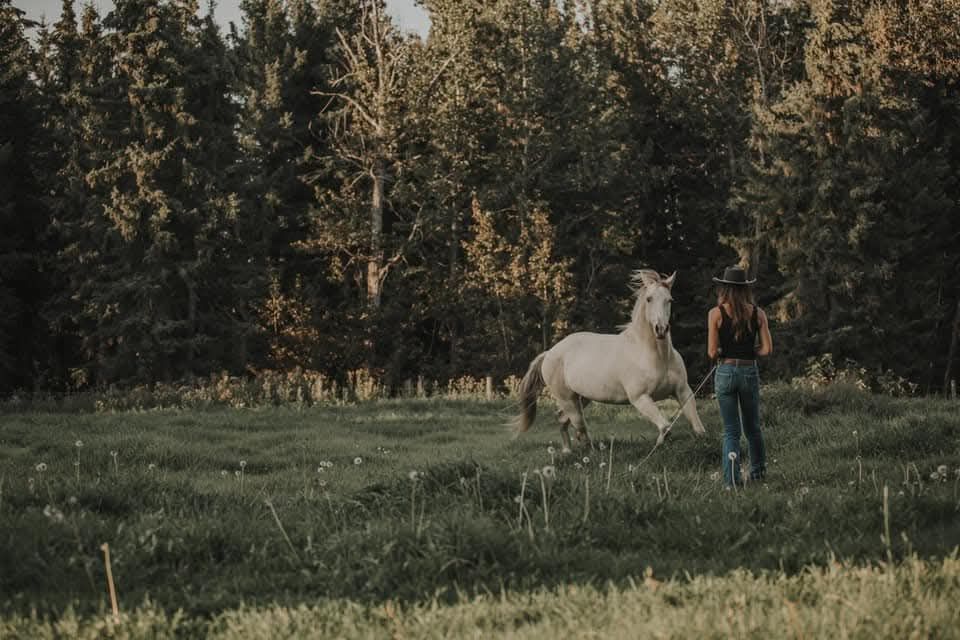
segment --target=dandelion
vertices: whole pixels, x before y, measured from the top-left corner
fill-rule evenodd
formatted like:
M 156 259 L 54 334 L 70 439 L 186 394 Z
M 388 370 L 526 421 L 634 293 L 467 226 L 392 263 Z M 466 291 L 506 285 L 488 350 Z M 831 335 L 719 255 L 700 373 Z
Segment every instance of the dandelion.
M 54 522 L 63 522 L 64 516 L 62 512 L 57 508 L 48 504 L 44 507 L 43 513 L 48 519 Z
M 600 451 L 604 451 L 606 448 L 606 446 L 604 442 L 602 440 L 600 443 L 599 441 L 598 447 Z
M 947 465 L 939 465 L 936 471 L 940 474 L 939 475 L 945 478 L 948 474 L 948 469 Z
M 715 482 L 720 480 L 720 473 L 716 471 L 712 473 L 711 472 L 710 479 Z
M 242 469 L 246 467 L 247 466 L 247 462 L 244 460 L 240 460 L 239 464 L 241 468 Z
M 241 473 L 240 470 L 235 470 L 235 472 L 234 473 L 236 478 L 238 479 L 241 477 Z
M 157 466 L 156 465 L 155 463 L 150 463 L 148 466 L 148 471 L 151 472 L 155 471 Z
M 47 467 L 46 463 L 42 462 L 41 462 L 37 464 L 35 468 L 37 472 L 42 473 L 46 471 Z
M 84 445 L 83 441 L 79 439 L 75 442 L 75 447 L 78 448 L 78 449 L 83 447 Z
M 522 500 L 522 498 L 520 495 L 516 495 L 513 500 L 516 504 L 520 504 Z
M 554 455 L 556 451 L 554 447 L 551 445 L 547 447 L 547 451 L 550 456 Z
M 228 472 L 226 469 L 222 469 L 220 473 L 220 474 L 222 477 L 226 477 L 228 476 Z
M 324 473 L 325 472 L 325 468 L 321 463 L 321 465 L 317 467 L 317 473 L 320 474 Z
M 728 455 L 728 459 L 732 462 L 736 460 L 737 456 L 737 454 L 736 453 L 731 451 Z
M 69 505 L 74 506 L 78 503 L 78 499 L 74 496 L 70 496 L 67 501 Z
M 583 466 L 581 463 L 577 462 L 575 463 L 574 464 L 574 468 L 579 470 L 583 468 Z
M 936 471 L 935 471 L 930 474 L 930 480 L 934 481 L 935 482 L 940 480 L 940 474 Z
M 549 465 L 542 468 L 542 474 L 545 479 L 551 480 L 555 478 L 556 474 L 556 470 L 553 465 Z
M 327 486 L 327 482 L 325 480 L 321 479 L 318 482 L 318 484 L 320 488 L 324 488 Z
M 586 457 L 583 457 L 582 461 L 584 465 L 588 465 L 590 463 L 590 459 L 588 456 L 584 456 Z
M 602 469 L 604 469 L 607 465 L 608 464 L 604 461 L 601 461 L 599 464 L 599 468 Z
M 355 466 L 357 466 L 361 465 L 363 461 L 361 457 L 358 456 L 357 458 L 356 456 L 353 462 Z
M 411 470 L 408 474 L 408 477 L 411 481 L 415 482 L 420 476 L 421 475 L 419 471 L 415 470 Z

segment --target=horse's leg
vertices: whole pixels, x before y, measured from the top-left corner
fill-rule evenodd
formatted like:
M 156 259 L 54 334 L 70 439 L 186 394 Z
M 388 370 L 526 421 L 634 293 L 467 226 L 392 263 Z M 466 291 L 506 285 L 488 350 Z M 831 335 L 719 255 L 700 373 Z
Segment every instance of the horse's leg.
M 693 393 L 688 384 L 682 384 L 679 388 L 676 397 L 681 404 L 684 415 L 693 427 L 694 432 L 698 435 L 704 435 L 706 432 L 696 409 L 696 401 Z
M 669 423 L 662 414 L 650 395 L 645 394 L 630 398 L 631 404 L 644 416 L 653 422 L 657 426 L 659 433 L 657 445 L 661 445 L 667 434 Z
M 580 444 L 584 444 L 588 446 L 592 449 L 593 445 L 592 441 L 588 433 L 585 419 L 583 414 L 583 410 L 591 401 L 581 396 L 577 396 L 576 401 L 578 405 L 579 426 L 577 427 L 576 434 L 577 439 Z
M 562 454 L 569 454 L 572 450 L 570 437 L 568 428 L 572 422 L 572 417 L 576 411 L 576 401 L 560 399 L 556 399 L 559 408 L 557 412 L 560 428 L 562 443 Z

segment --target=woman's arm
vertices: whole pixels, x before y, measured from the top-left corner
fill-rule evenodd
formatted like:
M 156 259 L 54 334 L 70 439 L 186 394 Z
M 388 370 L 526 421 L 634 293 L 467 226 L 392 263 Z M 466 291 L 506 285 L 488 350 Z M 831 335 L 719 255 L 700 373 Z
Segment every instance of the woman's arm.
M 757 356 L 769 356 L 773 350 L 772 339 L 768 323 L 767 317 L 763 310 L 758 310 L 760 346 L 757 351 Z
M 713 307 L 708 314 L 708 337 L 707 352 L 710 359 L 715 360 L 719 354 L 719 329 L 722 318 L 720 311 L 718 307 Z

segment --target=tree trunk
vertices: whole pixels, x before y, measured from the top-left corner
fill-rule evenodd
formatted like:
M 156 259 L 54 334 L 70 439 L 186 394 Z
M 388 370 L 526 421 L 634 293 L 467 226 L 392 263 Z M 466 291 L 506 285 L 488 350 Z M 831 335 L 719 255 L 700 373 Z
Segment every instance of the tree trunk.
M 947 354 L 943 384 L 944 394 L 948 392 L 952 371 L 952 366 L 955 358 L 958 345 L 958 339 L 960 339 L 960 300 L 958 300 L 954 317 L 951 327 L 951 335 L 950 346 Z
M 370 215 L 371 232 L 370 243 L 370 254 L 367 271 L 367 306 L 372 309 L 378 309 L 381 303 L 384 254 L 383 243 L 383 208 L 385 173 L 382 161 L 375 162 L 372 174 L 373 182 Z

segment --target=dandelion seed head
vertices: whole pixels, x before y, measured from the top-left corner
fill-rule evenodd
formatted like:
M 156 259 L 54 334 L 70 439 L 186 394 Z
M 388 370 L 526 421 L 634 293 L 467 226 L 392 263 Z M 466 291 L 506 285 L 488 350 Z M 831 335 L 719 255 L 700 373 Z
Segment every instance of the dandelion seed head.
M 582 469 L 583 465 L 581 463 L 577 462 L 574 464 L 575 469 Z
M 155 463 L 151 463 L 149 464 L 148 465 L 148 470 L 152 471 L 156 469 L 156 465 Z
M 420 476 L 421 475 L 419 471 L 415 470 L 411 470 L 408 474 L 408 478 L 412 481 L 416 481 Z
M 321 479 L 321 480 L 318 481 L 318 485 L 322 488 L 324 488 L 327 486 L 327 482 L 326 481 Z
M 552 465 L 548 465 L 543 467 L 541 471 L 544 478 L 549 479 L 553 479 L 556 475 L 556 468 Z
M 235 477 L 240 478 L 241 476 L 241 472 L 238 470 L 234 471 Z
M 732 451 L 728 453 L 728 459 L 731 461 L 735 461 L 737 458 L 737 453 Z
M 244 460 L 240 460 L 239 465 L 241 468 L 241 469 L 246 467 L 247 466 L 247 462 Z
M 711 472 L 710 479 L 713 481 L 719 481 L 720 479 L 720 473 L 716 471 L 712 473 Z
M 317 473 L 324 473 L 326 469 L 325 468 L 322 464 L 321 465 L 317 467 Z
M 115 458 L 118 456 L 118 451 L 114 450 L 111 450 L 110 453 L 111 456 Z
M 940 474 L 936 471 L 935 471 L 930 474 L 930 480 L 935 481 L 939 481 L 940 477 Z
M 521 496 L 517 495 L 513 499 L 515 503 L 520 504 L 521 502 Z
M 599 464 L 599 468 L 603 469 L 604 468 L 605 468 L 607 464 L 605 461 L 601 461 Z
M 42 462 L 41 462 L 37 464 L 35 468 L 37 472 L 42 473 L 46 471 L 47 467 L 46 463 Z
M 358 466 L 362 464 L 363 462 L 362 458 L 358 456 L 359 457 L 355 457 L 354 462 L 353 460 L 354 465 Z
M 553 455 L 554 455 L 556 451 L 554 447 L 551 445 L 552 446 L 548 446 L 547 449 L 548 454 Z
M 590 459 L 588 456 L 584 456 L 582 460 L 583 464 L 586 465 L 590 463 Z
M 941 476 L 947 476 L 948 474 L 948 469 L 947 465 L 939 465 L 937 469 L 937 471 L 940 475 Z
M 226 469 L 222 469 L 220 473 L 221 476 L 224 477 L 228 476 L 228 472 Z
M 606 444 L 602 441 L 598 443 L 598 447 L 600 451 L 604 451 L 606 448 Z

